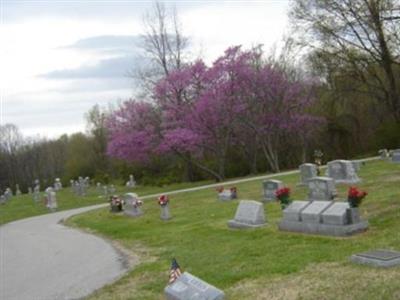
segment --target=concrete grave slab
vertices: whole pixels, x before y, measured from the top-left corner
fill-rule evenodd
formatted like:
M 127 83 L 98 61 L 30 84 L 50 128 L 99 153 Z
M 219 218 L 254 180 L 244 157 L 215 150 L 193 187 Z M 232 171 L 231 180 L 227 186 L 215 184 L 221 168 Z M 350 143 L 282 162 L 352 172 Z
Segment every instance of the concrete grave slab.
M 321 218 L 322 213 L 330 207 L 333 203 L 334 202 L 328 201 L 313 201 L 300 213 L 300 217 L 303 222 L 314 223 L 321 223 L 322 219 Z
M 302 211 L 304 209 L 311 203 L 307 201 L 293 201 L 283 212 L 283 217 L 285 220 L 292 221 L 300 221 L 300 214 Z
M 167 300 L 220 300 L 224 299 L 224 292 L 217 288 L 198 278 L 187 272 L 185 272 L 180 276 L 171 284 L 167 286 L 164 290 L 165 296 Z
M 322 221 L 324 224 L 337 225 L 343 225 L 348 224 L 348 216 L 347 211 L 350 207 L 348 203 L 346 202 L 335 202 L 326 210 L 322 213 Z
M 392 267 L 400 265 L 400 252 L 391 250 L 386 250 L 378 249 L 380 250 L 375 250 L 357 254 L 352 255 L 350 258 L 351 261 L 355 263 L 364 264 L 376 267 Z

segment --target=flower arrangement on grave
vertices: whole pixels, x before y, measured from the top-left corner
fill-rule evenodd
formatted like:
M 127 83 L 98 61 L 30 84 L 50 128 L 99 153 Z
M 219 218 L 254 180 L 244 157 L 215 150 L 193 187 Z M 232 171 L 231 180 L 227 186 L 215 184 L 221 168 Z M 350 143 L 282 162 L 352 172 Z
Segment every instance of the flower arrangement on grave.
M 238 198 L 237 197 L 237 188 L 235 187 L 231 187 L 230 190 L 233 200 L 234 199 Z
M 214 190 L 216 190 L 218 194 L 223 192 L 224 191 L 224 187 L 222 186 L 218 186 L 220 187 L 216 187 L 216 189 Z
M 281 205 L 282 210 L 283 209 L 284 209 L 291 203 L 290 196 L 290 188 L 286 187 L 281 187 L 283 188 L 278 189 L 275 193 L 278 202 L 279 201 Z
M 348 191 L 348 195 L 347 199 L 351 208 L 358 208 L 365 196 L 367 196 L 367 192 L 359 190 L 357 187 L 350 187 Z
M 115 195 L 113 195 L 112 197 L 111 195 L 109 202 L 110 202 L 111 210 L 112 211 L 121 211 L 123 210 L 123 206 L 124 202 L 123 201 L 119 196 Z
M 138 207 L 142 206 L 143 202 L 139 199 L 136 199 L 132 201 L 132 205 L 134 208 L 138 208 Z
M 169 203 L 169 199 L 167 195 L 162 195 L 160 196 L 159 196 L 158 200 L 158 204 L 161 206 L 165 206 Z

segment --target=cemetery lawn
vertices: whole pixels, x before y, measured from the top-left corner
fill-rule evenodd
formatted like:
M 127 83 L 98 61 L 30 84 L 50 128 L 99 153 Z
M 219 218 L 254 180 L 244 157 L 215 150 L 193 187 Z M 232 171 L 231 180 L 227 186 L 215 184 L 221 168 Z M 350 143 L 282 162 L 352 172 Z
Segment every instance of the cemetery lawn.
M 19 196 L 13 196 L 12 199 L 5 204 L 0 206 L 0 225 L 13 221 L 33 216 L 35 216 L 50 213 L 43 203 L 44 192 L 41 190 L 40 199 L 36 204 L 33 200 L 33 195 L 23 194 Z M 92 186 L 88 191 L 87 195 L 83 197 L 76 196 L 73 192 L 71 188 L 65 188 L 57 193 L 58 211 L 66 210 L 76 208 L 99 204 L 108 203 L 106 198 L 102 195 L 100 197 L 95 187 Z M 134 192 L 140 195 L 147 195 L 180 189 L 183 189 L 213 183 L 210 181 L 201 181 L 203 182 L 189 183 L 184 183 L 172 184 L 164 187 L 148 186 L 138 186 L 133 189 L 129 189 L 126 187 L 116 186 L 118 194 L 129 192 Z
M 159 220 L 159 207 L 155 200 L 145 200 L 143 208 L 145 214 L 138 219 L 112 214 L 105 208 L 73 217 L 67 222 L 73 226 L 79 226 L 112 240 L 139 257 L 140 263 L 118 281 L 95 292 L 89 299 L 163 299 L 163 290 L 168 281 L 171 258 L 175 257 L 183 270 L 191 273 L 225 291 L 227 299 L 394 299 L 400 299 L 400 267 L 389 269 L 379 269 L 351 264 L 348 259 L 351 254 L 380 248 L 400 250 L 400 165 L 382 161 L 372 161 L 363 166 L 359 174 L 363 181 L 358 186 L 369 193 L 361 207 L 362 217 L 369 220 L 370 226 L 367 232 L 346 238 L 328 237 L 278 231 L 277 224 L 282 214 L 277 202 L 264 206 L 269 225 L 260 229 L 240 230 L 227 228 L 227 221 L 233 218 L 239 201 L 217 202 L 215 189 L 195 191 L 171 196 L 170 208 L 173 219 L 167 222 Z M 237 184 L 239 199 L 261 200 L 261 180 Z M 299 174 L 276 177 L 292 188 L 292 199 L 306 199 L 306 188 L 297 186 Z M 347 185 L 338 185 L 339 197 L 344 199 L 347 192 Z

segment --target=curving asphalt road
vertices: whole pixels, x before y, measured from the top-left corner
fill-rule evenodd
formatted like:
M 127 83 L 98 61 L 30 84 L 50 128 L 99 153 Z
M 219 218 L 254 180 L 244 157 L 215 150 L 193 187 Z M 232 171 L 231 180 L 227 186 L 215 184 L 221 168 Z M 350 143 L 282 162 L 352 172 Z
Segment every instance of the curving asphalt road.
M 97 289 L 117 279 L 127 271 L 128 265 L 123 255 L 107 242 L 99 237 L 62 225 L 60 221 L 74 215 L 106 206 L 107 204 L 98 205 L 38 216 L 9 223 L 0 227 L 0 300 L 45 300 L 78 299 L 88 295 Z M 224 184 L 232 184 L 275 177 L 277 176 L 297 173 L 297 170 L 277 174 L 254 177 L 225 182 Z M 223 183 L 168 192 L 164 194 L 173 194 L 187 192 L 216 187 Z M 153 198 L 161 194 L 153 194 L 141 198 Z M 366 161 L 379 159 L 375 157 L 361 161 Z
M 123 275 L 127 269 L 123 256 L 107 242 L 100 238 L 65 226 L 59 223 L 63 219 L 90 210 L 104 206 L 102 205 L 89 207 L 54 213 L 13 222 L 0 227 L 0 300 L 42 300 L 79 299 Z

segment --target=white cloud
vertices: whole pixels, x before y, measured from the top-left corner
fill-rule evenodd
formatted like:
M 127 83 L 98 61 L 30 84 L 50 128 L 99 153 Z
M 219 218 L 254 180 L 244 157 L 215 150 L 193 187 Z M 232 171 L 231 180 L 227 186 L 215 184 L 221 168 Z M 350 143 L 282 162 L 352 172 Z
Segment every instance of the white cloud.
M 133 67 L 127 54 L 135 56 L 134 41 L 142 31 L 141 16 L 146 8 L 152 6 L 150 1 L 134 2 L 118 1 L 102 2 L 98 5 L 89 1 L 59 2 L 41 2 L 37 6 L 32 2 L 25 1 L 18 3 L 7 2 L 3 14 L 3 22 L 0 28 L 0 65 L 1 111 L 0 122 L 12 122 L 21 128 L 24 134 L 38 134 L 51 136 L 84 129 L 83 114 L 96 103 L 105 105 L 118 99 L 129 97 L 133 92 L 130 79 L 125 77 L 123 69 L 129 70 Z M 191 37 L 195 54 L 201 51 L 205 60 L 210 62 L 223 53 L 228 46 L 241 44 L 247 47 L 260 43 L 265 44 L 267 48 L 282 36 L 287 21 L 286 12 L 288 1 L 178 1 L 176 4 L 185 33 Z M 59 80 L 49 79 L 38 75 L 58 75 Z M 129 47 L 129 37 L 132 37 L 132 54 Z

